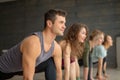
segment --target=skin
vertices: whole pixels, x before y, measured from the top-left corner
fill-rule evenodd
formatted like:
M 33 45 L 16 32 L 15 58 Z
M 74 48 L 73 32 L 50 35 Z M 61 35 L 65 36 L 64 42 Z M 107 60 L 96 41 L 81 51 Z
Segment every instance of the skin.
M 107 41 L 105 45 L 104 46 L 106 50 L 109 50 L 107 49 L 113 45 L 113 41 L 111 36 L 108 35 L 107 37 Z M 106 71 L 107 63 L 106 61 L 103 65 L 103 70 Z M 108 76 L 105 72 L 104 77 L 107 78 L 108 78 Z
M 103 59 L 101 58 L 99 58 L 98 63 L 98 75 L 99 73 L 98 78 L 100 80 L 104 80 L 102 79 L 106 78 L 106 74 L 104 75 L 105 77 L 102 76 L 102 65 L 105 71 L 106 69 L 106 61 L 104 65 L 101 63 L 103 63 Z M 106 50 L 111 46 L 113 45 L 112 41 L 113 43 L 111 36 L 108 36 L 107 39 L 107 43 L 106 41 L 105 45 L 102 46 L 104 46 Z
M 84 43 L 84 42 L 86 38 L 86 33 L 87 33 L 85 28 L 81 28 L 83 29 L 79 32 L 78 38 L 80 42 Z M 80 77 L 80 71 L 79 73 L 80 70 L 78 62 L 77 63 L 78 59 L 76 62 L 76 77 Z M 87 73 L 86 69 L 85 67 L 83 72 L 86 73 Z
M 66 28 L 65 23 L 66 22 L 65 17 L 64 17 L 57 15 L 56 14 L 56 19 L 54 23 L 51 22 L 53 21 L 47 20 L 47 25 L 45 29 L 44 29 L 42 33 L 43 33 L 44 43 L 44 48 L 46 52 L 50 49 L 52 41 L 54 41 L 55 45 L 54 52 L 53 50 L 52 57 L 53 57 L 56 69 L 56 71 L 57 79 L 55 80 L 62 80 L 62 76 L 61 63 L 61 54 L 62 56 L 61 48 L 58 43 L 53 39 L 55 39 L 57 35 L 63 35 L 63 33 L 65 29 Z M 38 37 L 34 35 L 30 36 L 23 40 L 22 45 L 21 43 L 20 49 L 22 53 L 23 57 L 22 55 L 22 59 L 23 75 L 23 80 L 33 80 L 33 79 L 35 72 L 35 66 L 37 57 L 41 54 L 41 42 L 40 42 Z
M 65 40 L 62 40 L 60 43 L 61 49 L 62 47 L 64 62 L 64 80 L 76 80 L 76 77 L 80 77 L 80 72 L 78 71 L 80 71 L 78 63 L 77 56 L 75 58 L 75 62 L 70 63 L 70 54 L 72 51 L 71 52 L 71 47 L 69 43 L 67 43 L 67 45 Z M 83 42 L 82 43 L 85 41 L 86 37 L 86 29 L 84 28 L 82 28 L 78 34 L 78 38 L 79 42 Z
M 95 37 L 94 38 L 92 41 L 89 41 L 90 45 L 90 52 L 91 50 L 91 49 L 98 45 L 101 45 L 104 39 L 104 35 L 102 34 L 100 35 L 99 35 Z M 103 59 L 101 58 L 99 58 L 98 61 L 98 72 L 99 76 L 98 74 L 99 80 L 101 80 L 102 79 L 101 72 Z M 91 70 L 91 76 L 90 74 L 91 80 L 94 80 L 92 76 L 93 76 L 92 73 L 92 67 Z M 88 78 L 84 79 L 87 80 L 87 79 Z M 86 71 L 87 73 L 87 68 Z M 87 76 L 86 75 L 86 77 L 87 77 Z
M 84 80 L 87 80 L 88 76 L 88 69 L 89 71 L 88 67 L 84 67 L 83 70 L 84 70 L 83 73 Z
M 66 44 L 68 45 L 65 47 L 66 41 L 61 41 L 60 44 L 62 48 L 63 50 L 64 48 L 63 54 L 64 52 L 63 56 L 64 60 L 64 80 L 69 80 L 70 74 L 70 53 L 71 51 L 70 44 Z
M 102 72 L 102 68 L 103 58 L 99 58 L 98 61 L 98 78 L 99 80 L 103 80 Z M 99 44 L 97 45 L 102 45 L 104 39 L 104 35 L 101 35 L 97 42 Z

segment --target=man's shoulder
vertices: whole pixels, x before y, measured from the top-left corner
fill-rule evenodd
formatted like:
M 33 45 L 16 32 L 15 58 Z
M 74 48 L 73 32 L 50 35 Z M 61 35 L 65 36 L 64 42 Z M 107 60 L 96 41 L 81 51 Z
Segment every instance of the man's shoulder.
M 31 35 L 27 37 L 23 40 L 31 41 L 34 40 L 39 40 L 39 37 L 35 35 Z
M 29 52 L 29 54 L 32 54 L 32 55 L 38 55 L 38 53 L 40 52 L 40 42 L 39 42 L 39 38 L 33 35 L 25 38 L 22 42 L 20 46 L 20 50 L 21 50 L 21 52 Z M 25 53 L 24 53 L 25 54 Z M 28 53 L 27 54 L 28 54 Z M 34 53 L 34 54 L 33 54 Z
M 34 35 L 31 35 L 27 37 L 21 42 L 21 46 L 22 45 L 24 44 L 25 45 L 38 45 L 39 42 L 40 44 L 39 38 L 38 37 Z

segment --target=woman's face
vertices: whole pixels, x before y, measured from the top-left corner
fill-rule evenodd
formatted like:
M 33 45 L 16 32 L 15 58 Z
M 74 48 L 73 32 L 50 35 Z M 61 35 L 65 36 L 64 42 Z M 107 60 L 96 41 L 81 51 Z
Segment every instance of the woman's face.
M 80 32 L 78 34 L 78 38 L 79 42 L 82 42 L 82 44 L 85 40 L 87 36 L 87 32 L 85 28 L 81 28 Z
M 110 47 L 111 46 L 113 45 L 113 41 L 111 36 L 107 36 L 107 40 Z
M 101 45 L 103 43 L 104 39 L 104 35 L 103 34 L 96 36 L 94 39 L 94 44 L 97 45 Z

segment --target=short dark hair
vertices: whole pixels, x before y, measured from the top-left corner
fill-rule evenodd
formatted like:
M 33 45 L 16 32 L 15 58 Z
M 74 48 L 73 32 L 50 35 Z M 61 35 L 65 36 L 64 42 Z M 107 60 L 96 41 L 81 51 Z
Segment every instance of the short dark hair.
M 51 9 L 45 13 L 44 18 L 44 30 L 46 27 L 46 22 L 47 20 L 51 20 L 52 22 L 53 24 L 56 18 L 56 15 L 60 15 L 61 16 L 66 17 L 67 13 L 67 12 L 61 9 Z

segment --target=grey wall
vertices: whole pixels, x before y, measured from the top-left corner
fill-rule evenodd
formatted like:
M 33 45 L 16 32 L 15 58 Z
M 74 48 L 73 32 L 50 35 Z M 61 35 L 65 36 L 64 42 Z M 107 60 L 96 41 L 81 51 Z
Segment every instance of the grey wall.
M 68 12 L 67 21 L 66 25 L 68 26 L 73 23 L 76 22 L 81 22 L 87 24 L 90 30 L 90 33 L 94 28 L 99 29 L 103 31 L 107 34 L 109 34 L 113 37 L 114 43 L 113 47 L 111 47 L 108 51 L 108 66 L 111 67 L 115 67 L 117 66 L 116 61 L 116 44 L 115 46 L 116 41 L 115 41 L 117 36 L 120 35 L 120 1 L 118 0 L 15 0 L 17 1 L 2 3 L 0 3 L 0 50 L 9 48 L 17 43 L 22 40 L 22 38 L 26 36 L 28 34 L 34 31 L 39 31 L 43 29 L 43 16 L 46 11 L 51 8 L 60 8 L 65 10 Z M 61 38 L 57 37 L 57 41 L 58 40 Z

